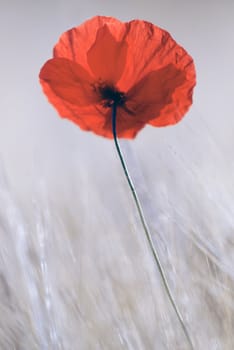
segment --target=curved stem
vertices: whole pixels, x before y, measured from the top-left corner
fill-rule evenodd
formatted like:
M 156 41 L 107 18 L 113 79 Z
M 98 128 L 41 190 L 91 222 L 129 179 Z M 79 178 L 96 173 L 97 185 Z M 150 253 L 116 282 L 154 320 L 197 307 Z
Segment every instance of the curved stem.
M 141 205 L 129 172 L 120 148 L 117 137 L 116 126 L 116 121 L 117 107 L 115 102 L 112 107 L 112 130 L 115 144 L 117 152 L 129 186 L 131 190 L 137 209 L 140 218 L 149 246 L 152 253 L 162 279 L 163 283 L 165 289 L 169 299 L 176 314 L 186 337 L 189 343 L 192 350 L 194 349 L 191 339 L 179 310 L 173 297 L 166 277 L 159 257 L 157 252 L 155 249 L 150 231 L 147 224 Z

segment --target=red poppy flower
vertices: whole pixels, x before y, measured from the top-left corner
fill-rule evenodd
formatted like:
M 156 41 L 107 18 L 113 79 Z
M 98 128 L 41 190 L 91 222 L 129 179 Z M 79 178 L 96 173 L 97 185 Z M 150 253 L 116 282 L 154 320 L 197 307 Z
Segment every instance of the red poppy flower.
M 54 48 L 54 58 L 47 61 L 40 71 L 40 81 L 45 93 L 60 115 L 73 121 L 81 128 L 109 138 L 113 138 L 111 113 L 113 102 L 117 107 L 117 136 L 124 138 L 134 138 L 139 131 L 147 124 L 160 127 L 177 123 L 182 118 L 189 108 L 192 102 L 192 94 L 195 83 L 195 69 L 192 59 L 184 49 L 175 42 L 168 32 L 146 21 L 136 20 L 125 23 L 111 17 L 96 16 L 81 25 L 66 32 L 62 35 Z

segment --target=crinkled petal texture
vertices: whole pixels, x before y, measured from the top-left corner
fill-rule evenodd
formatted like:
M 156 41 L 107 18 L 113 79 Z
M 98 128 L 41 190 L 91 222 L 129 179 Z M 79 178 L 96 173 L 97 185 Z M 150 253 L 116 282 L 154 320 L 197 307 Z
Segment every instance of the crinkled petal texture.
M 105 107 L 101 96 L 96 88 L 99 84 L 113 86 L 120 92 L 125 94 L 126 102 L 117 108 L 117 136 L 124 138 L 134 138 L 139 131 L 147 124 L 155 126 L 163 126 L 175 124 L 185 115 L 192 103 L 192 97 L 193 89 L 196 83 L 195 67 L 192 59 L 184 49 L 175 42 L 168 32 L 146 21 L 136 20 L 125 23 L 111 17 L 96 16 L 81 25 L 66 32 L 62 35 L 54 48 L 54 58 L 46 62 L 40 73 L 40 79 L 43 89 L 49 100 L 55 107 L 60 115 L 73 121 L 84 130 L 88 130 L 105 137 L 112 138 L 111 107 Z

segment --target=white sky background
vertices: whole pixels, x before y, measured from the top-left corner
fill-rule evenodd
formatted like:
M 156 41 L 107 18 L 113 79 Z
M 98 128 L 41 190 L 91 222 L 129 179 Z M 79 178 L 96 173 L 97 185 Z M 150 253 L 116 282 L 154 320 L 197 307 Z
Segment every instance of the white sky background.
M 1 112 L 0 119 L 0 169 L 17 200 L 27 209 L 41 187 L 46 188 L 48 197 L 71 206 L 74 211 L 76 206 L 97 216 L 94 222 L 98 226 L 107 209 L 113 205 L 113 225 L 121 221 L 127 212 L 119 206 L 124 204 L 124 195 L 130 203 L 131 198 L 125 185 L 113 145 L 110 141 L 83 131 L 68 121 L 60 119 L 42 92 L 38 80 L 38 73 L 45 61 L 51 57 L 52 49 L 62 32 L 97 14 L 113 16 L 125 21 L 136 18 L 148 20 L 168 30 L 177 42 L 183 46 L 194 59 L 197 71 L 197 86 L 195 90 L 193 106 L 182 122 L 173 127 L 159 129 L 147 126 L 135 140 L 130 142 L 129 163 L 135 165 L 131 157 L 135 158 L 143 177 L 146 198 L 146 211 L 151 220 L 152 227 L 157 228 L 162 236 L 162 243 L 168 245 L 173 257 L 181 249 L 185 250 L 194 241 L 212 254 L 221 270 L 226 271 L 233 283 L 234 243 L 233 239 L 234 225 L 234 185 L 233 181 L 234 165 L 233 155 L 234 143 L 234 114 L 233 110 L 234 92 L 234 2 L 230 0 L 219 1 L 163 0 L 120 0 L 116 1 L 104 0 L 12 1 L 0 0 L 0 40 L 1 44 L 0 87 Z M 219 332 L 216 323 L 209 329 L 210 335 L 206 337 L 207 328 L 199 329 L 199 322 L 191 321 L 192 332 L 201 332 L 202 344 L 197 339 L 197 349 L 232 349 L 233 344 L 228 326 Z M 233 315 L 233 303 L 224 305 L 223 319 L 231 319 Z M 194 272 L 184 267 L 185 261 L 177 256 L 177 261 L 172 257 L 172 263 L 181 265 L 186 277 Z M 104 204 L 97 209 L 94 203 L 100 203 Z M 192 287 L 188 285 L 187 298 Z M 182 282 L 184 274 L 178 272 Z M 224 284 L 224 277 L 218 281 Z M 209 288 L 215 291 L 216 285 Z M 207 322 L 212 324 L 208 315 Z M 0 184 L 4 187 L 4 179 Z

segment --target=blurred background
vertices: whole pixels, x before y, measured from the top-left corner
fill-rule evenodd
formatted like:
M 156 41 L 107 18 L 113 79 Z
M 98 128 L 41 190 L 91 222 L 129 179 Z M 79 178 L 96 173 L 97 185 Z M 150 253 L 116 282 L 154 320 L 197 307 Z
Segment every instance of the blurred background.
M 0 89 L 1 112 L 0 123 L 0 350 L 122 350 L 183 350 L 190 349 L 166 294 L 146 240 L 112 141 L 84 132 L 68 121 L 60 119 L 41 91 L 38 79 L 39 69 L 52 54 L 52 49 L 61 33 L 95 15 L 109 15 L 127 21 L 136 18 L 148 20 L 165 29 L 194 57 L 197 71 L 197 85 L 194 96 L 194 104 L 182 122 L 173 127 L 161 128 L 146 127 L 133 142 L 120 142 L 127 161 L 170 286 L 196 349 L 229 350 L 234 349 L 234 234 L 233 132 L 234 128 L 233 108 L 234 54 L 234 2 L 230 0 L 219 1 L 163 0 L 85 0 L 30 1 L 0 0 L 0 38 L 1 42 Z

